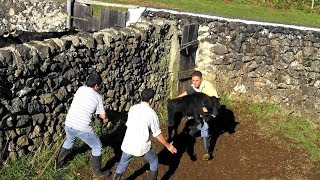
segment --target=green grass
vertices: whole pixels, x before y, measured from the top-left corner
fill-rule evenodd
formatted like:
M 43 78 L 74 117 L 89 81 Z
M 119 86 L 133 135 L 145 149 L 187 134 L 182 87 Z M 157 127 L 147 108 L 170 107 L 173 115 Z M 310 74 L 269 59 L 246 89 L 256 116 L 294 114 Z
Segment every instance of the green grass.
M 17 161 L 8 161 L 0 171 L 1 176 L 0 179 L 11 179 L 24 180 L 27 176 L 31 179 L 47 179 L 51 180 L 60 179 L 66 179 L 70 180 L 75 179 L 89 179 L 92 177 L 91 162 L 91 151 L 89 150 L 83 153 L 76 154 L 76 155 L 68 164 L 68 165 L 62 168 L 57 168 L 55 165 L 55 157 L 46 169 L 45 166 L 53 155 L 54 152 L 60 143 L 59 142 L 47 147 L 42 147 L 37 150 L 34 155 L 27 155 L 23 157 Z M 112 148 L 108 147 L 103 149 L 103 164 L 105 164 L 110 158 L 113 152 Z M 77 142 L 73 149 L 76 149 L 84 145 L 81 141 L 77 141 Z M 42 172 L 44 172 L 41 176 L 37 176 Z
M 62 141 L 62 137 L 61 139 L 51 145 L 47 146 L 43 145 L 36 150 L 33 154 L 28 154 L 16 161 L 9 161 L 5 162 L 2 168 L 0 168 L 1 179 L 11 179 L 24 180 L 28 177 L 30 177 L 26 179 L 40 179 L 38 180 L 47 179 L 51 180 L 62 179 L 66 179 L 70 180 L 77 179 L 91 179 L 92 175 L 91 162 L 91 150 L 83 141 L 79 140 L 76 141 L 74 146 L 73 146 L 72 150 L 75 155 L 68 163 L 65 167 L 61 168 L 56 167 L 55 162 L 58 154 L 53 155 L 55 151 L 60 149 L 60 145 Z M 113 125 L 103 128 L 100 123 L 96 120 L 93 125 L 95 130 L 100 137 L 110 136 L 110 134 L 115 132 L 116 129 L 120 126 L 117 122 Z M 102 164 L 106 164 L 114 154 L 113 149 L 108 146 L 102 148 Z M 41 176 L 38 175 L 44 172 Z M 47 168 L 45 166 L 48 164 Z M 48 165 L 49 160 L 50 162 Z
M 96 5 L 92 5 L 93 11 L 93 16 L 96 17 L 100 17 L 101 15 L 101 10 L 106 9 L 106 7 L 104 6 Z M 128 10 L 129 9 L 125 8 L 111 7 L 107 7 L 108 10 L 109 9 L 117 11 L 127 12 Z
M 304 12 L 300 10 L 288 9 L 290 10 L 273 9 L 261 6 L 256 6 L 244 4 L 232 3 L 225 3 L 224 1 L 218 0 L 213 1 L 207 0 L 189 1 L 191 0 L 133 0 L 129 1 L 125 0 L 99 0 L 102 1 L 112 3 L 130 4 L 162 8 L 166 8 L 192 12 L 204 14 L 216 15 L 224 17 L 244 19 L 278 23 L 297 25 L 309 26 L 314 27 L 320 27 L 320 14 L 313 14 Z
M 259 1 L 254 4 L 261 4 L 260 6 L 256 5 L 251 5 L 246 1 L 239 1 L 239 3 L 231 2 L 226 3 L 225 1 L 221 0 L 199 0 L 195 1 L 185 0 L 96 0 L 102 2 L 122 4 L 135 5 L 150 7 L 172 9 L 183 11 L 219 16 L 224 17 L 230 18 L 234 18 L 246 20 L 253 20 L 266 22 L 279 23 L 293 25 L 315 27 L 320 28 L 320 13 L 313 13 L 306 11 L 301 10 L 297 7 L 292 6 L 289 8 L 283 8 L 279 9 L 273 8 L 269 8 Z M 120 11 L 127 11 L 127 8 L 118 8 L 101 6 L 93 5 L 93 16 L 98 18 L 101 14 L 101 9 L 106 8 L 112 9 Z M 272 7 L 278 7 L 275 0 L 273 4 L 271 1 Z M 65 3 L 67 1 L 59 0 L 54 0 L 61 3 Z M 320 9 L 318 5 L 315 9 Z M 304 6 L 308 7 L 307 5 Z
M 295 117 L 291 117 L 285 120 L 279 121 L 275 124 L 278 126 L 278 130 L 281 131 L 285 132 L 285 136 L 291 139 L 295 142 L 291 145 L 294 147 L 302 148 L 306 150 L 310 155 L 309 159 L 313 161 L 317 161 L 320 160 L 320 142 L 319 144 L 320 134 L 319 129 L 318 129 L 314 127 L 316 120 L 312 119 L 300 118 Z
M 282 114 L 281 110 L 278 106 L 268 103 L 259 103 L 257 104 L 251 103 L 246 105 L 251 112 L 255 114 L 257 120 L 257 124 L 261 129 L 260 135 L 267 136 L 275 140 L 279 141 L 279 140 L 283 141 L 283 137 L 290 140 L 290 141 L 287 145 L 291 147 L 295 147 L 307 151 L 309 154 L 309 160 L 314 161 L 320 161 L 320 145 L 319 138 L 320 140 L 319 122 L 315 118 L 309 117 L 298 117 L 291 115 Z

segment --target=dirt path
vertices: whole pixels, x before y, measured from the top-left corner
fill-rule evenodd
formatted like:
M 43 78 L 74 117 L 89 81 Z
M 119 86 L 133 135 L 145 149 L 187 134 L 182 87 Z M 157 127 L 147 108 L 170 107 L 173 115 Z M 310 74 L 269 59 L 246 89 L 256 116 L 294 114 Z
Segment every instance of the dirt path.
M 198 179 L 200 180 L 223 179 L 309 179 L 314 180 L 319 179 L 320 175 L 320 163 L 311 163 L 306 160 L 307 155 L 303 151 L 293 148 L 282 147 L 276 144 L 269 139 L 258 136 L 257 133 L 260 130 L 249 122 L 240 122 L 235 129 L 234 134 L 224 133 L 219 136 L 214 147 L 213 157 L 210 161 L 202 161 L 202 142 L 198 136 L 194 145 L 194 150 L 197 160 L 192 160 L 186 151 L 186 146 L 187 136 L 181 134 L 174 142 L 179 152 L 177 155 L 171 155 L 157 142 L 153 142 L 155 148 L 159 154 L 159 162 L 160 160 L 158 179 L 174 179 L 181 180 Z M 136 158 L 129 166 L 123 176 L 123 179 L 138 179 L 143 180 L 148 179 L 147 166 L 143 158 Z M 112 167 L 112 172 L 114 172 L 117 162 Z M 162 128 L 165 132 L 165 127 Z

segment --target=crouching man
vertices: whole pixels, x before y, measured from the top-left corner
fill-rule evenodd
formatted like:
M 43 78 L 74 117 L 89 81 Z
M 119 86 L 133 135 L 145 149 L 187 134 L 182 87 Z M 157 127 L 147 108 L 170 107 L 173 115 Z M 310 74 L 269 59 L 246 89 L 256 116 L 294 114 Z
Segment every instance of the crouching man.
M 100 88 L 102 82 L 102 78 L 98 74 L 94 72 L 87 78 L 86 85 L 79 88 L 76 92 L 70 108 L 66 117 L 65 125 L 66 139 L 61 149 L 58 157 L 56 162 L 58 167 L 62 167 L 66 162 L 66 158 L 76 139 L 78 138 L 85 142 L 92 150 L 92 157 L 93 179 L 99 178 L 106 177 L 110 175 L 110 171 L 101 172 L 101 163 L 102 145 L 100 140 L 96 133 L 93 131 L 92 122 L 92 118 L 94 114 L 98 114 L 100 118 L 105 123 L 107 119 L 103 104 L 103 98 L 98 92 Z
M 177 97 L 182 97 L 188 95 L 193 94 L 197 92 L 201 92 L 211 97 L 213 96 L 217 98 L 218 98 L 218 95 L 216 90 L 214 86 L 209 82 L 204 80 L 200 71 L 195 71 L 191 74 L 192 84 L 192 85 L 188 87 L 186 91 L 185 91 Z M 203 149 L 204 151 L 203 160 L 209 160 L 211 157 L 209 150 L 210 148 L 210 142 L 211 136 L 209 133 L 209 126 L 205 121 L 204 124 L 197 127 L 197 129 L 190 131 L 190 136 L 194 136 L 197 131 L 201 131 L 201 136 L 203 140 Z M 207 108 L 203 108 L 203 112 L 208 112 Z M 195 118 L 193 117 L 189 117 L 189 119 Z

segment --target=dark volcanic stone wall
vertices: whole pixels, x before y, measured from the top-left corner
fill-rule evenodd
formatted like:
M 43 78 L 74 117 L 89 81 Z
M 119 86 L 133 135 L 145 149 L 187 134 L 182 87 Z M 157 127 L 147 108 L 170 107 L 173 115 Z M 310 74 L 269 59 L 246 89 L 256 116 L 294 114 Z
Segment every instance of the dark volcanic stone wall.
M 267 25 L 257 22 L 246 23 L 213 18 L 212 19 L 198 16 L 184 15 L 184 13 L 171 14 L 166 12 L 147 12 L 143 13 L 147 19 L 153 20 L 161 18 L 169 19 L 175 21 L 180 31 L 183 25 L 190 23 L 199 23 L 198 37 L 199 43 L 196 60 L 196 68 L 202 71 L 206 79 L 214 83 L 217 88 L 220 95 L 224 94 L 234 100 L 244 100 L 250 102 L 267 102 L 277 104 L 283 107 L 284 113 L 293 113 L 297 115 L 308 115 L 320 117 L 320 29 L 289 26 L 271 25 Z
M 105 109 L 120 112 L 126 112 L 134 104 L 139 102 L 139 92 L 146 87 L 150 87 L 156 90 L 155 106 L 167 97 L 168 85 L 168 66 L 171 37 L 169 30 L 171 25 L 165 24 L 160 25 L 145 23 L 138 23 L 133 27 L 119 30 L 109 29 L 91 34 L 85 33 L 74 36 L 65 36 L 59 39 L 55 38 L 42 41 L 34 41 L 18 45 L 14 45 L 0 49 L 0 115 L 1 119 L 0 144 L 0 159 L 8 157 L 14 159 L 38 148 L 42 143 L 47 145 L 57 140 L 63 132 L 65 117 L 75 92 L 85 81 L 86 77 L 94 70 L 98 71 L 103 79 L 103 86 L 100 93 L 105 97 Z

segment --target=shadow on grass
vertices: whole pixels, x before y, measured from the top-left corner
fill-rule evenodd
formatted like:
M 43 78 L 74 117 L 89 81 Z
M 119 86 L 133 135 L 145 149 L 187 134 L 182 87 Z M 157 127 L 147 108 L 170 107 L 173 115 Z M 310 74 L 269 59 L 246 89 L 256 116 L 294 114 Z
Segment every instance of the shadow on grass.
M 111 111 L 107 112 L 109 118 L 114 126 L 108 131 L 110 132 L 100 137 L 102 143 L 104 147 L 108 146 L 112 148 L 114 151 L 114 156 L 110 159 L 108 161 L 103 169 L 104 170 L 110 170 L 116 163 L 120 161 L 121 155 L 122 153 L 121 148 L 121 144 L 123 140 L 126 129 L 125 123 L 127 119 L 127 112 L 125 112 L 121 113 L 121 112 L 120 112 Z

